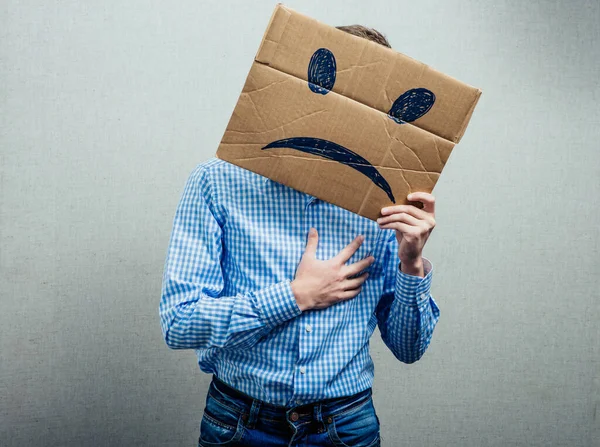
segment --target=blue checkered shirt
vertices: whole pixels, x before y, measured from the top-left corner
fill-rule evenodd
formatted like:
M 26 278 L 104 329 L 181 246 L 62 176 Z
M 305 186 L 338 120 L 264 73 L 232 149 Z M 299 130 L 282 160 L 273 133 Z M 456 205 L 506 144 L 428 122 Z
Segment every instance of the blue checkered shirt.
M 289 407 L 323 399 L 351 395 L 372 386 L 375 368 L 369 352 L 369 340 L 378 324 L 382 339 L 397 359 L 408 364 L 417 361 L 426 351 L 440 312 L 430 293 L 432 264 L 425 259 L 425 277 L 410 276 L 400 271 L 397 242 L 394 230 L 383 230 L 373 221 L 216 158 L 212 158 L 196 167 L 189 177 L 176 211 L 164 269 L 162 293 L 159 309 L 163 335 L 170 349 L 195 349 L 201 371 L 211 374 L 250 396 L 275 404 Z M 371 254 L 376 260 L 368 269 L 370 275 L 358 296 L 323 309 L 300 311 L 290 285 L 305 248 L 310 227 L 315 227 L 319 235 L 317 259 L 324 260 L 332 258 L 359 234 L 365 235 L 365 242 L 347 263 L 353 263 Z

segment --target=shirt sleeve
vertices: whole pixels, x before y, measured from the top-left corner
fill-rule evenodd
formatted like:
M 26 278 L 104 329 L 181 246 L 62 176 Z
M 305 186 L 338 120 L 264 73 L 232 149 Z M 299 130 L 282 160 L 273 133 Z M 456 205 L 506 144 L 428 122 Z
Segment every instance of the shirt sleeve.
M 221 264 L 222 250 L 222 228 L 214 213 L 215 205 L 211 184 L 205 171 L 199 166 L 190 175 L 177 208 L 165 262 L 159 311 L 162 331 L 167 345 L 173 349 L 198 349 L 207 348 L 242 349 L 250 347 L 276 326 L 300 314 L 289 280 L 276 283 L 264 289 L 243 295 L 223 296 L 224 280 Z
M 429 345 L 440 314 L 439 309 L 430 293 L 433 269 L 430 261 L 424 258 L 425 278 L 406 274 L 400 270 L 400 261 L 398 257 L 398 244 L 395 234 L 392 230 L 392 235 L 387 243 L 384 258 L 385 280 L 383 294 L 376 309 L 376 314 L 382 339 L 397 359 L 405 363 L 414 363 L 422 357 Z

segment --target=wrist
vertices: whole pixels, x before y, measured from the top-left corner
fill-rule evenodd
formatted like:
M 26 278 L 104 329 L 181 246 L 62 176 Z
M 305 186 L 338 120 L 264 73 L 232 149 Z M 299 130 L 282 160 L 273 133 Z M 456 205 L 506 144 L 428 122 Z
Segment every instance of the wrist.
M 310 309 L 310 304 L 308 301 L 308 299 L 303 292 L 303 288 L 300 283 L 299 285 L 297 280 L 293 280 L 290 284 L 293 293 L 297 304 L 299 309 L 303 312 L 306 310 Z
M 400 257 L 400 270 L 404 273 L 409 275 L 423 277 L 425 276 L 424 271 L 424 265 L 423 260 L 421 256 L 415 259 L 407 260 L 403 260 Z

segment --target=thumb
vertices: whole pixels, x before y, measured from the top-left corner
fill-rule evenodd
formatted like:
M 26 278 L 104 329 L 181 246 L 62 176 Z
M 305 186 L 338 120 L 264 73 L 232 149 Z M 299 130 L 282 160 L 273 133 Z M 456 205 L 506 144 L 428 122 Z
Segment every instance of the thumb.
M 314 258 L 315 256 L 316 258 L 316 252 L 318 244 L 318 233 L 316 229 L 312 227 L 309 231 L 308 238 L 304 254 Z

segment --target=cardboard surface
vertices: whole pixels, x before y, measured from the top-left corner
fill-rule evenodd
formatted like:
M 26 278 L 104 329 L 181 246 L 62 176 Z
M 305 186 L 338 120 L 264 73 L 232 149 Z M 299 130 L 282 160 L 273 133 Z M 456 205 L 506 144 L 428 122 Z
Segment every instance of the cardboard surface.
M 375 220 L 385 205 L 406 203 L 408 193 L 419 191 L 431 192 L 454 146 L 464 133 L 481 91 L 458 81 L 396 51 L 321 23 L 281 5 L 277 5 L 217 152 L 217 157 L 371 219 Z

